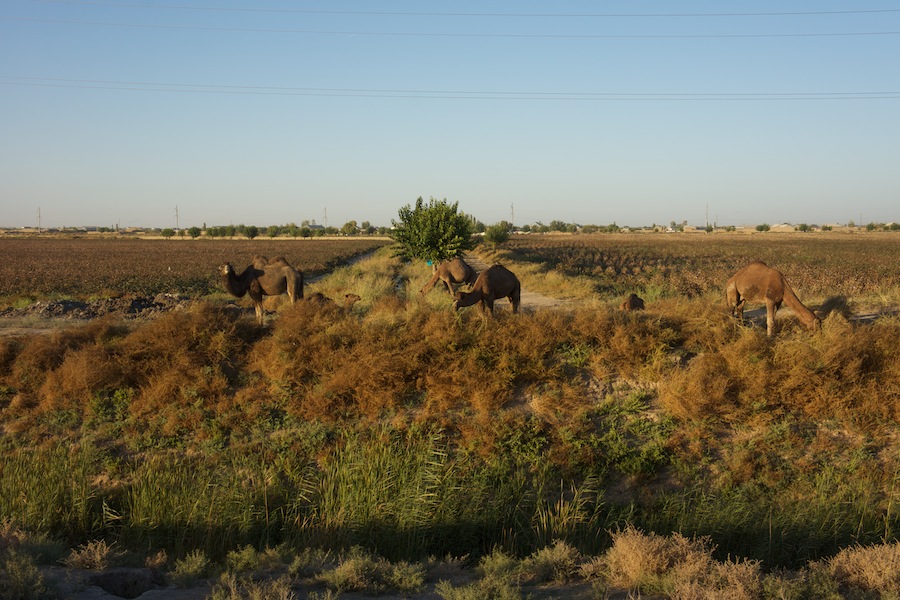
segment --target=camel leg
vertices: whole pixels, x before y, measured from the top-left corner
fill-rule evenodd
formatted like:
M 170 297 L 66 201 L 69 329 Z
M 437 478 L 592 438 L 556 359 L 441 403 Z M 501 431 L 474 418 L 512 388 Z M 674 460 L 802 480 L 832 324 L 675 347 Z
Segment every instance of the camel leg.
M 455 295 L 455 291 L 451 282 L 449 279 L 445 279 L 447 280 L 443 280 L 451 297 Z
M 745 302 L 744 300 L 740 300 L 732 309 L 732 314 L 738 318 L 742 325 L 744 321 L 743 317 L 743 313 Z
M 520 301 L 520 290 L 516 290 L 509 296 L 509 300 L 512 306 L 512 310 L 513 314 L 517 314 L 519 309 Z
M 767 311 L 767 335 L 770 337 L 774 336 L 774 330 L 775 314 L 777 310 L 777 304 L 767 299 L 766 303 Z

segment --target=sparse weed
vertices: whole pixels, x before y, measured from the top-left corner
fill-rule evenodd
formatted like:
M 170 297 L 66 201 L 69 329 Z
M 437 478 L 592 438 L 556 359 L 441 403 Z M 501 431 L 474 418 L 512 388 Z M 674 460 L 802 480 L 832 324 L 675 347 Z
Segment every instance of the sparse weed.
M 286 575 L 275 579 L 266 579 L 259 581 L 238 577 L 230 573 L 223 573 L 216 584 L 212 588 L 208 596 L 209 600 L 299 600 L 299 596 L 292 589 L 293 582 Z
M 491 578 L 484 578 L 472 583 L 461 586 L 455 588 L 449 581 L 440 581 L 435 588 L 436 593 L 445 600 L 520 600 L 524 598 L 522 591 L 513 583 L 505 580 L 498 580 Z
M 545 547 L 537 551 L 522 561 L 521 568 L 527 578 L 536 583 L 552 582 L 557 583 L 565 583 L 575 576 L 578 571 L 581 556 L 577 549 L 558 539 L 552 546 Z
M 331 554 L 325 550 L 314 548 L 303 548 L 293 559 L 289 566 L 288 571 L 292 576 L 303 578 L 311 577 L 323 570 L 328 566 L 331 566 L 332 560 Z
M 123 552 L 115 548 L 113 544 L 109 544 L 104 540 L 95 540 L 83 545 L 72 551 L 68 557 L 64 560 L 64 564 L 69 568 L 80 569 L 87 569 L 101 571 L 118 564 L 124 556 Z
M 175 561 L 174 569 L 170 574 L 170 578 L 175 585 L 182 588 L 189 587 L 195 583 L 198 579 L 202 579 L 210 575 L 212 566 L 206 554 L 201 550 L 193 550 L 185 557 Z
M 843 585 L 866 592 L 873 592 L 884 596 L 889 595 L 896 597 L 900 594 L 900 542 L 873 546 L 845 548 L 827 562 L 827 567 L 833 578 Z
M 341 560 L 335 568 L 320 574 L 320 579 L 337 592 L 351 592 L 382 593 L 388 590 L 397 590 L 404 593 L 411 593 L 420 589 L 424 583 L 425 571 L 422 565 L 409 563 L 404 561 L 394 564 L 366 552 L 359 548 L 355 548 Z
M 54 590 L 49 587 L 45 581 L 33 558 L 29 555 L 14 549 L 2 549 L 0 553 L 0 600 L 52 600 L 58 597 Z

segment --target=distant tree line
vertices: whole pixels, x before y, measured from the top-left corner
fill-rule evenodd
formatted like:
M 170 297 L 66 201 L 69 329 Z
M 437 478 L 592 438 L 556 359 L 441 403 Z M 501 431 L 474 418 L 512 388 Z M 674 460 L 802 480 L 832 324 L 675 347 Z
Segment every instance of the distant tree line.
M 241 224 L 235 225 L 192 227 L 185 229 L 177 230 L 170 228 L 163 228 L 159 234 L 166 238 L 175 236 L 197 238 L 203 235 L 210 238 L 229 238 L 241 237 L 249 239 L 254 239 L 261 236 L 272 238 L 282 237 L 305 238 L 340 235 L 347 236 L 380 234 L 385 236 L 390 230 L 385 227 L 374 227 L 367 220 L 358 225 L 356 220 L 350 220 L 340 228 L 319 226 L 305 222 L 299 226 L 292 223 L 285 225 L 273 225 L 262 227 Z

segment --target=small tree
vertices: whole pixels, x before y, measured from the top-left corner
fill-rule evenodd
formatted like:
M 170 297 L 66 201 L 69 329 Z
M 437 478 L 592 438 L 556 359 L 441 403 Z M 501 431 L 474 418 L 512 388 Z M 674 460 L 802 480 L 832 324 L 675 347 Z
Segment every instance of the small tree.
M 168 239 L 174 236 L 175 232 L 172 228 L 166 228 L 162 229 L 161 234 L 164 238 Z
M 251 240 L 258 236 L 259 232 L 258 227 L 252 225 L 248 226 L 244 229 L 244 234 L 247 238 Z
M 343 225 L 340 231 L 343 234 L 349 236 L 355 236 L 358 232 L 358 228 L 356 220 L 350 220 Z
M 394 227 L 392 237 L 396 244 L 395 249 L 398 255 L 413 259 L 429 260 L 435 263 L 453 258 L 474 246 L 472 235 L 472 220 L 464 214 L 458 212 L 458 202 L 451 204 L 445 199 L 440 201 L 430 198 L 427 206 L 419 196 L 414 207 L 407 205 L 399 210 L 399 221 L 391 220 Z
M 188 228 L 188 233 L 191 238 L 195 239 L 201 235 L 201 229 L 195 226 Z
M 509 227 L 506 221 L 493 225 L 487 227 L 484 234 L 484 240 L 495 248 L 499 245 L 505 243 L 509 238 Z
M 756 226 L 756 230 L 762 232 L 768 231 L 770 230 L 770 226 L 769 225 L 764 223 Z

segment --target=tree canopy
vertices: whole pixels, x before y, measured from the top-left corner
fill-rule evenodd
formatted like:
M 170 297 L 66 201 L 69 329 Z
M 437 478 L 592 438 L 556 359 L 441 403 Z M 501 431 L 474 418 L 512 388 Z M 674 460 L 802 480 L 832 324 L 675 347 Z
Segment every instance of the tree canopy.
M 474 246 L 473 234 L 473 221 L 469 216 L 458 212 L 458 202 L 450 204 L 446 199 L 438 201 L 432 197 L 426 205 L 422 197 L 418 197 L 414 208 L 409 204 L 399 210 L 399 220 L 391 220 L 394 227 L 392 237 L 396 243 L 397 254 L 412 259 L 422 259 L 437 262 L 453 258 Z

